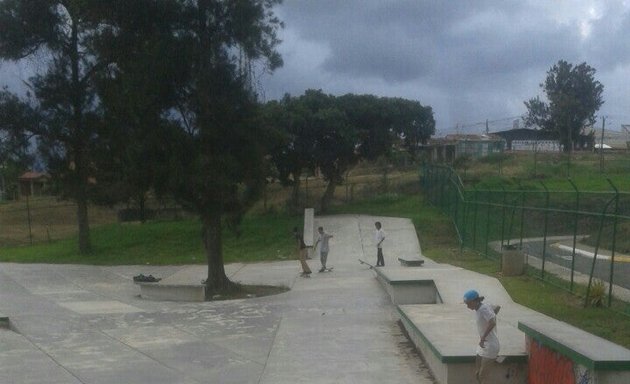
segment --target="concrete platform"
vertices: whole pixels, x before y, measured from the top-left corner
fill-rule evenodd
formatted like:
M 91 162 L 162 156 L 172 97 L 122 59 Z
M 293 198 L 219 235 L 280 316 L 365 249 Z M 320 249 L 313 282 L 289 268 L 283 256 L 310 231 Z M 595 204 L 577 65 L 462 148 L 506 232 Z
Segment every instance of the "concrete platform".
M 434 375 L 439 383 L 460 384 L 468 384 L 474 380 L 475 362 L 475 349 L 479 339 L 474 318 L 471 312 L 463 311 L 462 305 L 402 305 L 397 308 L 403 323 L 415 345 L 419 348 Z M 518 329 L 508 322 L 502 321 L 499 315 L 497 325 L 497 329 L 501 344 L 501 355 L 503 362 L 497 365 L 492 383 L 504 383 L 525 384 L 527 375 L 527 354 L 524 335 Z
M 133 281 L 133 275 L 150 274 L 166 281 L 172 276 L 187 277 L 189 282 L 197 283 L 206 277 L 205 265 L 171 266 L 152 266 L 146 265 L 111 267 L 75 265 L 51 265 L 0 263 L 0 312 L 10 317 L 14 331 L 0 329 L 0 383 L 41 384 L 108 384 L 115 383 L 160 384 L 198 384 L 203 383 L 266 384 L 305 383 L 328 384 L 348 383 L 431 384 L 435 382 L 421 359 L 396 322 L 395 308 L 368 268 L 358 263 L 357 258 L 376 259 L 376 252 L 372 243 L 373 221 L 380 220 L 392 238 L 401 243 L 417 242 L 417 238 L 407 239 L 402 230 L 411 223 L 405 219 L 348 215 L 316 218 L 316 225 L 322 225 L 335 236 L 330 243 L 329 263 L 336 267 L 332 273 L 313 274 L 309 279 L 299 277 L 300 267 L 298 260 L 226 265 L 226 272 L 233 281 L 255 284 L 286 285 L 291 290 L 278 295 L 251 299 L 208 302 L 186 302 L 146 300 L 139 296 L 140 289 Z M 395 244 L 386 241 L 385 262 L 389 265 L 398 264 L 394 256 Z M 308 260 L 314 269 L 318 260 Z
M 497 366 L 495 382 L 510 384 L 525 384 L 527 375 L 527 354 L 524 335 L 509 315 L 506 319 L 502 315 L 507 311 L 511 312 L 517 307 L 497 280 L 489 277 L 451 266 L 432 263 L 426 268 L 414 268 L 396 267 L 376 269 L 375 274 L 397 307 L 398 314 L 410 338 L 422 354 L 438 383 L 459 384 L 468 384 L 474 380 L 475 354 L 478 337 L 473 313 L 463 304 L 462 293 L 471 288 L 477 289 L 491 303 L 501 305 L 502 309 L 498 317 L 498 330 L 501 343 L 501 355 L 503 363 Z
M 415 268 L 393 267 L 376 269 L 375 274 L 394 303 L 413 302 L 414 298 L 421 303 L 398 305 L 398 314 L 411 339 L 421 352 L 438 383 L 461 384 L 470 383 L 474 370 L 475 350 L 478 337 L 473 313 L 463 305 L 462 294 L 473 287 L 486 297 L 485 301 L 503 307 L 497 318 L 497 326 L 501 347 L 500 355 L 502 363 L 498 365 L 494 383 L 525 383 L 528 375 L 536 375 L 538 370 L 548 370 L 555 366 L 564 367 L 568 366 L 585 377 L 596 378 L 596 382 L 609 384 L 630 382 L 630 350 L 514 303 L 497 279 L 447 265 L 430 264 L 428 268 Z M 419 285 L 434 287 L 437 300 L 433 303 L 419 289 Z M 534 342 L 549 354 L 541 358 L 539 353 L 528 348 Z M 529 361 L 534 353 L 534 365 Z M 416 292 L 410 289 L 415 286 Z
M 476 343 L 473 315 L 462 303 L 462 293 L 471 288 L 479 290 L 489 302 L 503 306 L 499 315 L 499 337 L 503 345 L 501 354 L 509 355 L 503 365 L 519 364 L 520 346 L 511 346 L 512 339 L 524 344 L 526 335 L 519 327 L 519 322 L 535 330 L 537 324 L 552 324 L 554 320 L 514 303 L 496 279 L 426 259 L 422 268 L 399 267 L 396 255 L 421 254 L 417 237 L 411 221 L 407 219 L 353 215 L 315 217 L 314 225 L 322 225 L 335 236 L 330 243 L 329 263 L 335 267 L 334 272 L 317 274 L 307 279 L 299 277 L 300 268 L 298 260 L 226 265 L 226 274 L 234 281 L 253 284 L 285 285 L 291 290 L 278 295 L 251 299 L 208 302 L 183 302 L 143 299 L 132 277 L 140 273 L 162 277 L 162 281 L 200 283 L 207 273 L 204 265 L 170 266 L 137 265 L 113 267 L 0 263 L 0 311 L 11 321 L 11 330 L 0 329 L 0 383 L 41 384 L 103 384 L 118 383 L 183 384 L 216 383 L 288 384 L 300 383 L 431 384 L 457 378 L 473 384 L 470 366 Z M 440 299 L 434 304 L 407 304 L 396 306 L 378 281 L 388 281 L 396 286 L 432 281 Z M 373 236 L 375 221 L 381 221 L 388 236 L 384 244 L 385 268 L 376 268 L 383 277 L 378 280 L 373 269 L 359 263 L 357 258 L 375 264 L 376 252 Z M 426 355 L 423 361 L 398 324 L 401 319 L 411 338 Z M 521 380 L 520 369 L 510 370 L 508 380 Z M 622 371 L 607 371 L 618 378 Z M 314 269 L 318 260 L 308 260 Z M 540 333 L 555 332 L 543 329 Z

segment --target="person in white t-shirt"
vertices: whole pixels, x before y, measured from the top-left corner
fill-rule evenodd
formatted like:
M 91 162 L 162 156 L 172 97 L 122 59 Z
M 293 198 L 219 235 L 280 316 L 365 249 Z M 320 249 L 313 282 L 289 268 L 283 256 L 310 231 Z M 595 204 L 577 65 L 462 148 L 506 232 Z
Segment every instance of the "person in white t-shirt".
M 382 229 L 381 223 L 379 222 L 375 222 L 375 227 L 376 229 L 374 235 L 374 239 L 376 243 L 377 251 L 377 261 L 376 266 L 384 266 L 384 258 L 382 248 L 382 244 L 385 239 L 385 233 Z
M 497 335 L 496 316 L 500 309 L 500 306 L 494 306 L 487 303 L 483 303 L 484 297 L 474 290 L 469 290 L 464 295 L 464 302 L 468 308 L 475 311 L 477 328 L 480 338 L 479 342 L 476 349 L 476 377 L 479 383 L 483 384 L 490 383 L 492 370 L 494 369 L 500 348 L 499 340 Z
M 318 244 L 320 244 L 320 256 L 321 268 L 318 272 L 323 272 L 329 270 L 326 266 L 328 253 L 329 253 L 329 239 L 334 236 L 325 232 L 322 226 L 318 227 L 318 232 L 319 236 L 313 248 L 316 249 Z

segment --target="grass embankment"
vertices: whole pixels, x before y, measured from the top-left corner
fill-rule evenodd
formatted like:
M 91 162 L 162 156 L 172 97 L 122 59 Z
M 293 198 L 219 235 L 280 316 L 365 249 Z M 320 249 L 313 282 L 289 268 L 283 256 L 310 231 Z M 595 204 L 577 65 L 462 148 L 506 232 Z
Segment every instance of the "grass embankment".
M 598 153 L 586 152 L 575 152 L 570 156 L 558 153 L 541 153 L 535 154 L 527 152 L 520 153 L 516 152 L 490 156 L 478 159 L 464 159 L 454 164 L 465 185 L 476 185 L 480 188 L 521 187 L 527 189 L 542 189 L 541 181 L 549 190 L 564 190 L 573 191 L 573 187 L 566 180 L 571 179 L 576 185 L 580 191 L 613 191 L 611 185 L 604 180 L 608 177 L 620 191 L 630 191 L 630 180 L 627 176 L 630 171 L 630 153 L 622 152 L 606 154 L 603 160 Z
M 79 255 L 76 237 L 30 246 L 0 248 L 0 262 L 41 263 L 91 264 L 98 265 L 136 265 L 141 264 L 166 265 L 206 263 L 206 257 L 202 248 L 201 233 L 201 225 L 198 220 L 189 219 L 185 220 L 156 222 L 116 224 L 110 224 L 91 228 L 91 239 L 94 250 L 90 255 Z M 293 227 L 301 223 L 301 218 L 278 215 L 247 215 L 242 224 L 242 235 L 238 237 L 228 229 L 224 233 L 224 259 L 226 263 L 289 259 L 293 257 L 294 247 L 291 231 Z

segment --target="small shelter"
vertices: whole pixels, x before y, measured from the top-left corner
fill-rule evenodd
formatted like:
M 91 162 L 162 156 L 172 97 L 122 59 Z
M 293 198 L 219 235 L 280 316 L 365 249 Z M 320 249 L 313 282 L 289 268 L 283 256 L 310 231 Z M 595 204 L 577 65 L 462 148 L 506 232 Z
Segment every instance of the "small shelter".
M 505 140 L 498 136 L 490 134 L 484 134 L 480 135 L 472 134 L 458 134 L 454 135 L 447 135 L 445 139 L 454 141 L 456 146 L 455 157 L 465 156 L 469 156 L 474 159 L 479 158 L 498 153 L 502 153 L 505 148 Z
M 47 188 L 50 181 L 50 178 L 49 174 L 32 171 L 27 171 L 18 178 L 18 192 L 19 196 L 24 197 L 31 196 L 29 197 L 39 196 L 43 195 Z
M 498 153 L 503 153 L 505 146 L 505 139 L 494 135 L 454 134 L 441 138 L 431 139 L 428 145 L 424 145 L 424 151 L 429 153 L 429 158 L 435 162 L 453 162 L 457 157 L 466 156 L 475 159 Z

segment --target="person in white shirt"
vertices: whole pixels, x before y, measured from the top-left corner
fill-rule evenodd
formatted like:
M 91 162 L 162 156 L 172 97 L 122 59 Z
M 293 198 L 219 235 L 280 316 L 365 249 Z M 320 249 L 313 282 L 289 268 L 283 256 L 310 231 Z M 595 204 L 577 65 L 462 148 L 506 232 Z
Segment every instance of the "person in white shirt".
M 374 237 L 376 243 L 377 251 L 377 261 L 376 266 L 384 266 L 384 259 L 382 249 L 382 244 L 385 239 L 385 233 L 382 229 L 381 223 L 379 222 L 375 222 L 375 226 L 376 228 L 375 232 Z
M 480 338 L 479 342 L 476 349 L 476 378 L 480 384 L 484 384 L 491 383 L 491 373 L 495 366 L 500 348 L 500 343 L 497 335 L 496 318 L 496 314 L 500 311 L 500 306 L 494 306 L 490 304 L 483 303 L 484 297 L 474 290 L 469 290 L 464 295 L 464 302 L 468 308 L 475 311 L 477 328 Z
M 320 244 L 320 261 L 322 266 L 319 272 L 323 272 L 327 270 L 326 264 L 327 262 L 327 258 L 329 250 L 329 239 L 334 236 L 323 231 L 325 230 L 320 226 L 318 229 L 319 236 L 313 248 L 316 249 L 318 244 Z

